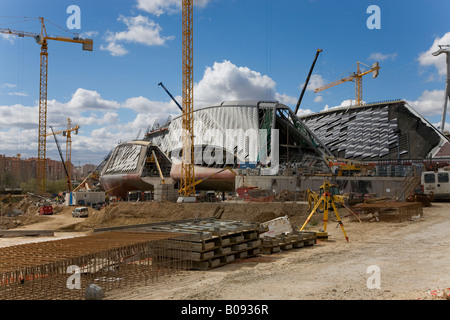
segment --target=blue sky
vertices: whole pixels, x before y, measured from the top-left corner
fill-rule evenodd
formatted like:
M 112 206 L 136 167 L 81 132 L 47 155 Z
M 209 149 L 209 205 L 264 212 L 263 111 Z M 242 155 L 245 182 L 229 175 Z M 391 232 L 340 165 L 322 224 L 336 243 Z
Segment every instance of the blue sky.
M 194 57 L 195 107 L 236 99 L 277 100 L 294 109 L 317 49 L 322 49 L 299 113 L 303 114 L 348 104 L 354 97 L 354 82 L 345 83 L 316 94 L 312 89 L 347 76 L 355 70 L 357 60 L 369 65 L 377 61 L 381 66 L 379 78 L 374 79 L 369 74 L 363 78 L 363 101 L 370 102 L 403 98 L 433 124 L 439 124 L 444 98 L 446 67 L 444 56 L 434 57 L 430 54 L 438 49 L 437 44 L 450 44 L 450 26 L 448 22 L 449 0 L 370 1 L 360 0 L 194 0 Z M 73 136 L 72 161 L 75 165 L 87 163 L 97 164 L 118 143 L 134 139 L 157 120 L 162 124 L 168 117 L 180 115 L 179 110 L 159 85 L 161 81 L 180 102 L 182 91 L 182 63 L 181 0 L 117 0 L 107 1 L 25 0 L 5 1 L 0 2 L 0 27 L 39 33 L 40 27 L 38 20 L 15 17 L 45 17 L 48 34 L 66 36 L 74 32 L 94 40 L 94 52 L 82 51 L 81 45 L 54 41 L 49 43 L 48 124 L 56 130 L 65 129 L 68 117 L 81 128 L 78 134 Z M 0 153 L 10 157 L 20 153 L 24 159 L 37 156 L 39 78 L 39 47 L 32 38 L 0 35 Z M 67 19 L 72 15 L 66 12 L 70 4 L 80 7 L 81 28 L 68 31 Z M 371 16 L 366 9 L 371 5 L 377 5 L 381 11 L 380 29 L 369 29 L 366 22 Z M 47 156 L 59 161 L 55 142 L 47 139 Z M 61 147 L 65 148 L 64 136 L 59 136 Z

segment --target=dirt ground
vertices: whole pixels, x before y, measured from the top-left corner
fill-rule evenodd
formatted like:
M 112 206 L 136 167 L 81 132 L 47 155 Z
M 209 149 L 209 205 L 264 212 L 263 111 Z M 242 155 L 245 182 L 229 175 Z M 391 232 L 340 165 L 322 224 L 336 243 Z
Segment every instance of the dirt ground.
M 108 292 L 104 299 L 115 300 L 352 300 L 394 300 L 445 299 L 450 289 L 450 203 L 436 203 L 423 209 L 423 216 L 400 222 L 390 221 L 373 221 L 365 220 L 361 223 L 344 209 L 339 209 L 350 242 L 345 239 L 333 216 L 328 226 L 329 241 L 320 241 L 314 246 L 241 260 L 210 271 L 186 271 L 170 276 L 148 286 L 138 286 L 132 289 Z M 32 238 L 0 238 L 0 246 L 18 244 L 33 241 L 44 241 L 89 234 L 93 228 L 205 217 L 215 217 L 223 219 L 265 222 L 280 216 L 287 216 L 293 225 L 301 226 L 308 215 L 307 205 L 303 203 L 258 203 L 251 205 L 233 203 L 209 204 L 188 204 L 123 203 L 112 205 L 100 211 L 92 210 L 88 218 L 71 218 L 71 208 L 62 208 L 53 216 L 37 217 L 30 212 L 17 229 L 55 229 L 55 237 Z M 308 226 L 312 230 L 318 230 L 321 226 L 322 215 L 317 214 Z

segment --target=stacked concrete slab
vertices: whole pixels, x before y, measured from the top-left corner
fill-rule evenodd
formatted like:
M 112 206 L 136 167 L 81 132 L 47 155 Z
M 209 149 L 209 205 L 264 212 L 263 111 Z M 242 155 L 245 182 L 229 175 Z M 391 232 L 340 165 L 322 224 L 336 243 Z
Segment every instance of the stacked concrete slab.
M 152 226 L 146 228 L 146 230 L 159 231 L 165 231 L 181 233 L 186 235 L 184 239 L 186 248 L 189 247 L 190 251 L 190 257 L 192 269 L 203 270 L 212 269 L 229 263 L 235 260 L 258 255 L 260 251 L 261 240 L 258 238 L 262 230 L 259 223 L 211 219 L 196 219 L 189 221 L 181 222 L 164 225 Z
M 178 197 L 178 191 L 179 190 L 175 189 L 174 184 L 158 184 L 154 186 L 154 200 L 156 201 L 163 202 L 167 201 L 168 202 L 176 202 Z
M 95 229 L 93 233 L 113 231 L 139 232 L 173 232 L 177 234 L 177 240 L 170 243 L 165 243 L 164 256 L 169 259 L 174 258 L 178 251 L 185 251 L 183 258 L 188 260 L 189 269 L 200 270 L 209 270 L 225 265 L 239 259 L 243 259 L 264 254 L 270 254 L 295 248 L 314 245 L 316 241 L 316 232 L 296 231 L 284 232 L 277 234 L 271 233 L 268 224 L 253 222 L 229 220 L 221 220 L 213 218 L 194 219 L 136 225 Z
M 273 236 L 265 236 L 261 238 L 261 253 L 266 254 L 271 254 L 295 248 L 300 248 L 306 246 L 311 246 L 316 244 L 316 232 L 294 231 L 290 233 L 281 234 Z

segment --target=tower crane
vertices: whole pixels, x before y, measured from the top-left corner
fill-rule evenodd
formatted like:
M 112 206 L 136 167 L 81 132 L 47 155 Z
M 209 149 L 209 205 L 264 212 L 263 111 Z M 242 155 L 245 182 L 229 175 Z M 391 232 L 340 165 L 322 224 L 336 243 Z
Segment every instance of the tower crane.
M 68 171 L 69 181 L 71 181 L 72 165 L 71 158 L 72 144 L 72 140 L 71 133 L 74 132 L 74 134 L 78 134 L 79 127 L 80 126 L 76 125 L 72 128 L 72 123 L 70 118 L 68 118 L 67 123 L 67 130 L 63 130 L 47 134 L 45 135 L 47 136 L 59 134 L 63 134 L 63 136 L 66 136 L 66 162 L 65 160 L 67 171 Z
M 355 98 L 356 106 L 362 106 L 362 77 L 372 72 L 374 79 L 379 75 L 379 71 L 380 67 L 378 62 L 375 62 L 371 67 L 365 64 L 358 61 L 357 64 L 357 69 L 354 73 L 349 76 L 330 83 L 324 86 L 315 89 L 314 92 L 316 93 L 335 86 L 346 82 L 353 81 L 355 82 Z M 360 65 L 364 65 L 370 68 L 369 70 L 365 71 L 361 71 Z
M 182 9 L 183 13 L 182 18 L 183 48 L 182 52 L 183 76 L 182 119 L 182 127 L 183 131 L 182 144 L 182 154 L 181 177 L 179 193 L 181 198 L 184 199 L 195 197 L 195 184 L 194 161 L 194 134 L 193 129 L 194 125 L 193 114 L 193 30 L 193 0 L 182 0 Z
M 45 18 L 39 17 L 41 28 L 40 33 L 37 33 L 0 28 L 0 33 L 7 34 L 16 35 L 20 37 L 33 37 L 41 47 L 40 60 L 40 75 L 39 98 L 39 120 L 38 151 L 37 174 L 36 180 L 39 193 L 44 193 L 46 188 L 46 143 L 47 111 L 47 91 L 48 69 L 48 40 L 76 43 L 82 44 L 82 49 L 86 51 L 93 51 L 93 39 L 83 39 L 78 36 L 78 34 L 74 34 L 74 37 L 50 36 L 46 33 Z

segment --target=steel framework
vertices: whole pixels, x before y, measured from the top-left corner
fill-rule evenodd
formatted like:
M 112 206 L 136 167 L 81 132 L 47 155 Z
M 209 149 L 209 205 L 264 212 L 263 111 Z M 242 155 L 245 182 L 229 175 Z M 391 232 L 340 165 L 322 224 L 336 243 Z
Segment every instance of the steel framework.
M 183 135 L 182 139 L 183 143 L 183 151 L 181 171 L 180 192 L 180 196 L 188 197 L 195 196 L 195 188 L 194 184 L 195 180 L 194 165 L 194 138 L 193 99 L 194 95 L 193 88 L 193 0 L 183 0 L 183 103 L 182 117 L 183 129 Z

